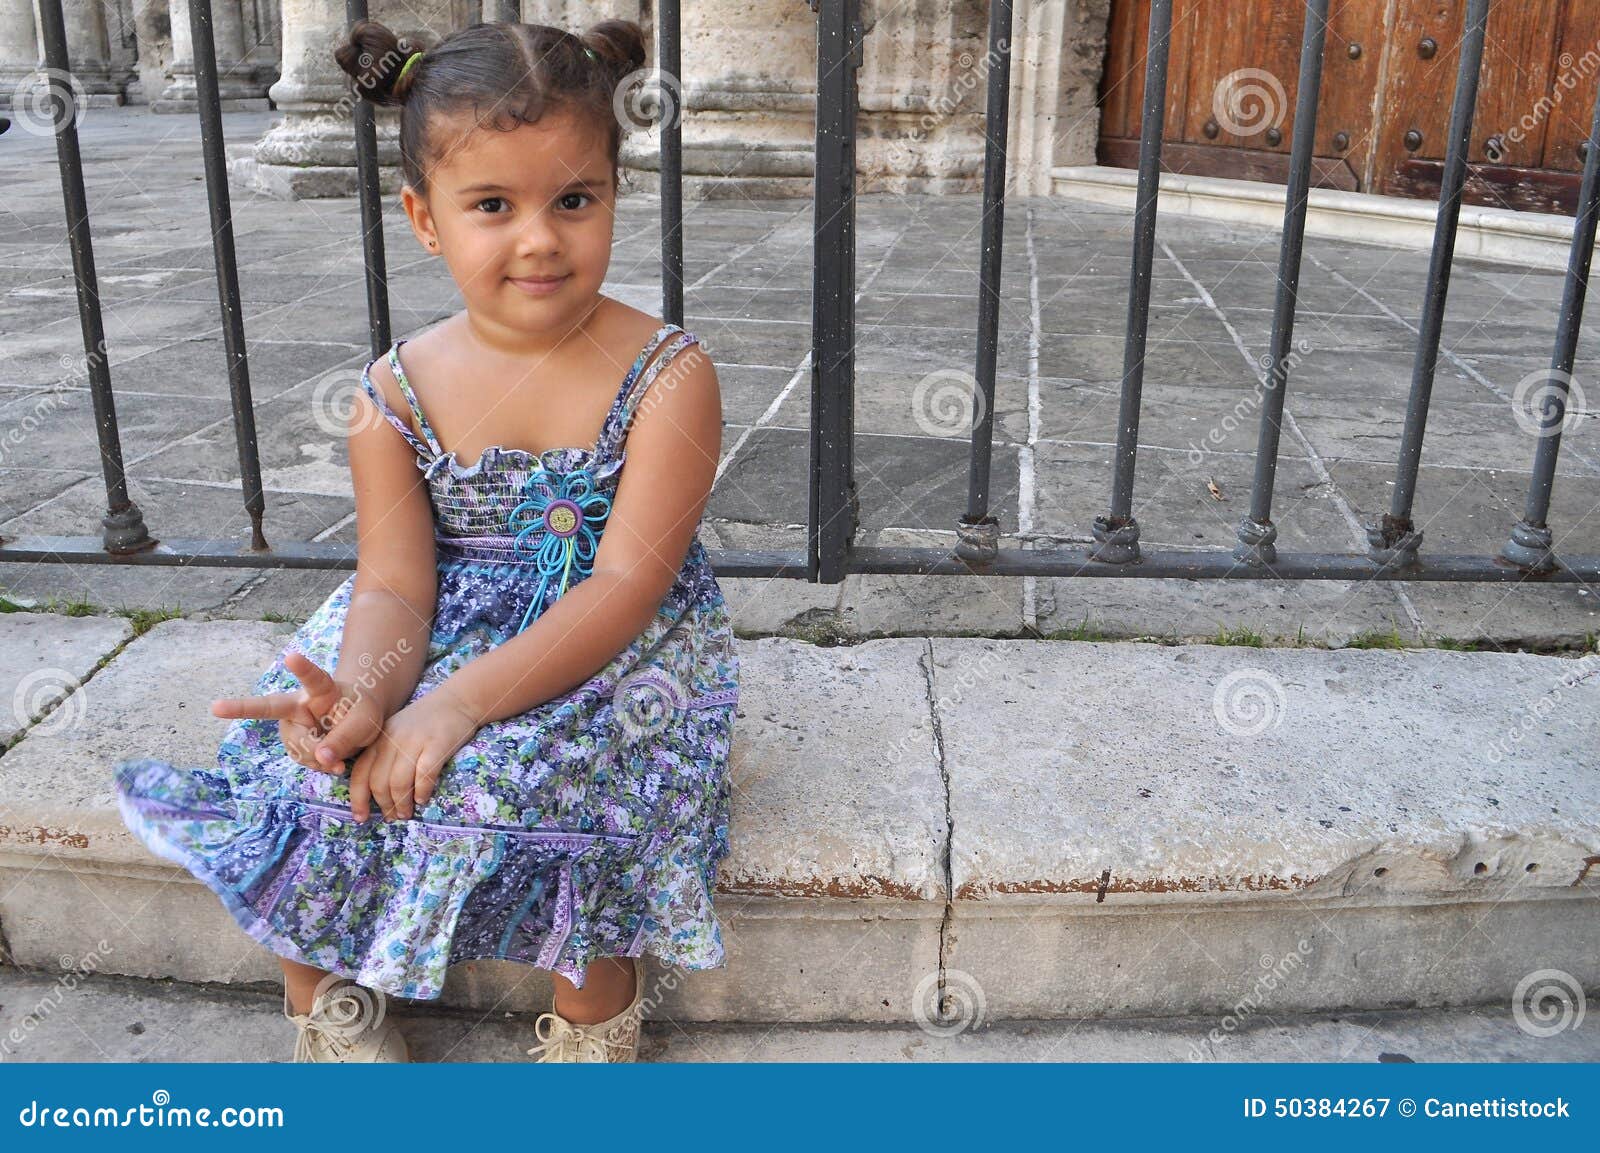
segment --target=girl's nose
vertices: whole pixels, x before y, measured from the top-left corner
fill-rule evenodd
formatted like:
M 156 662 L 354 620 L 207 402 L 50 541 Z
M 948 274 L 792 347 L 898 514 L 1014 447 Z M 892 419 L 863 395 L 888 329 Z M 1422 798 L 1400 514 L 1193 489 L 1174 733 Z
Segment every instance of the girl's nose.
M 560 240 L 558 230 L 553 226 L 548 213 L 535 213 L 528 217 L 517 235 L 517 252 L 523 256 L 554 254 L 560 250 Z

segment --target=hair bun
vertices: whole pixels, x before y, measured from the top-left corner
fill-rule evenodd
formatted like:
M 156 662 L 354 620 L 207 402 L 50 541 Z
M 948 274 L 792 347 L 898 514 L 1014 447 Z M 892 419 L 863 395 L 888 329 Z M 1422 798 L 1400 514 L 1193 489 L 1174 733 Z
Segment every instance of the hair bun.
M 358 21 L 350 30 L 348 36 L 335 50 L 334 55 L 341 68 L 351 77 L 357 94 L 376 105 L 397 106 L 403 103 L 424 61 L 417 61 L 407 68 L 407 61 L 425 46 L 398 35 L 379 21 Z
M 591 25 L 579 39 L 620 76 L 630 73 L 642 67 L 646 60 L 644 33 L 639 24 L 633 21 L 614 19 L 606 19 Z

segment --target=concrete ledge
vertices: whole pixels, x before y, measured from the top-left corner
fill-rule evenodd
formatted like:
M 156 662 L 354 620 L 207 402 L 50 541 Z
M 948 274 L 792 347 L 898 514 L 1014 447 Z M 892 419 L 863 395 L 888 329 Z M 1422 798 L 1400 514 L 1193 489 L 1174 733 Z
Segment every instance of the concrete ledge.
M 1309 192 L 1306 234 L 1431 251 L 1437 211 L 1434 201 L 1314 188 Z M 1575 221 L 1569 216 L 1465 205 L 1460 210 L 1455 255 L 1521 266 L 1565 270 Z M 1164 172 L 1159 179 L 1158 211 L 1281 229 L 1287 196 L 1286 185 Z M 1051 194 L 1132 210 L 1135 206 L 1138 178 L 1136 170 L 1094 165 L 1057 167 L 1051 170 Z
M 1600 659 L 1426 650 L 1402 652 L 900 637 L 835 648 L 769 638 L 740 641 L 743 684 L 733 763 L 732 852 L 719 871 L 717 901 L 729 958 L 725 968 L 661 981 L 657 1014 L 687 1021 L 905 1021 L 942 997 L 1001 1018 L 1222 1012 L 1269 978 L 1281 1009 L 1369 1008 L 1502 1000 L 1531 972 L 1555 969 L 1579 988 L 1600 988 L 1600 724 Z M 209 889 L 146 851 L 121 824 L 111 797 L 109 764 L 133 751 L 211 765 L 224 726 L 205 707 L 214 696 L 243 694 L 293 632 L 281 623 L 171 620 L 129 644 L 0 758 L 0 936 L 14 963 L 56 969 L 61 958 L 94 955 L 102 972 L 276 987 L 276 961 L 236 928 Z M 548 1003 L 549 974 L 510 962 L 470 962 L 453 967 L 443 1004 L 530 1011 Z M 0 652 L 10 654 L 14 618 L 0 618 Z
M 857 648 L 823 648 L 773 639 L 741 642 L 741 732 L 732 763 L 735 833 L 716 886 L 729 964 L 662 994 L 663 1010 L 683 1019 L 906 1020 L 910 990 L 936 968 L 944 903 L 946 807 L 930 733 L 922 640 L 891 640 Z M 56 968 L 60 957 L 94 955 L 101 971 L 200 982 L 278 982 L 277 962 L 236 927 L 213 893 L 187 873 L 148 853 L 116 812 L 108 768 L 119 758 L 140 751 L 182 764 L 211 765 L 227 723 L 209 715 L 210 699 L 245 694 L 294 632 L 286 623 L 172 620 L 139 637 L 64 704 L 73 722 L 28 735 L 0 760 L 0 936 L 15 964 Z M 471 962 L 453 967 L 443 1003 L 512 1010 L 548 1005 L 549 974 L 512 962 Z M 858 750 L 887 748 L 893 742 L 905 748 L 895 765 L 869 773 Z M 9 652 L 5 619 L 0 617 L 0 652 Z

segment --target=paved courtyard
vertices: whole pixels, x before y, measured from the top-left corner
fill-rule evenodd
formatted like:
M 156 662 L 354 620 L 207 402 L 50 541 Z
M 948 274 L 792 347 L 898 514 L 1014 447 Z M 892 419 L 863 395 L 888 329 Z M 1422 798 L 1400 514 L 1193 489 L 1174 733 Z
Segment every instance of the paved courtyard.
M 1273 640 L 1336 643 L 1390 633 L 1407 643 L 1580 644 L 1600 630 L 1600 590 L 1581 586 L 857 576 L 839 585 L 723 578 L 740 633 L 825 637 L 935 633 L 1204 637 L 1239 629 Z M 247 539 L 212 265 L 197 122 L 133 109 L 89 109 L 81 129 L 116 403 L 131 490 L 154 536 Z M 992 502 L 1005 536 L 1028 547 L 1083 543 L 1109 500 L 1128 279 L 1131 213 L 1063 199 L 1026 198 L 1007 205 Z M 928 375 L 973 370 L 981 198 L 873 195 L 858 201 L 857 462 L 865 544 L 950 545 L 967 496 L 967 439 Z M 1227 549 L 1248 506 L 1256 433 L 1255 378 L 1268 347 L 1278 233 L 1163 215 L 1158 235 L 1135 506 L 1147 547 Z M 718 362 L 725 413 L 721 468 L 701 535 L 709 547 L 802 547 L 806 512 L 812 211 L 809 200 L 690 202 L 685 223 L 686 321 Z M 354 540 L 353 505 L 337 415 L 367 354 L 357 207 L 353 201 L 280 202 L 233 190 L 235 222 L 270 541 Z M 1428 254 L 1308 239 L 1274 511 L 1283 550 L 1365 551 L 1363 524 L 1388 508 Z M 98 534 L 105 502 L 51 139 L 12 128 L 0 149 L 0 533 Z M 1515 402 L 1517 383 L 1548 364 L 1562 279 L 1553 273 L 1461 260 L 1455 269 L 1417 499 L 1425 552 L 1496 552 L 1523 508 L 1535 442 Z M 103 609 L 177 610 L 199 616 L 304 618 L 347 574 L 319 572 L 0 564 L 0 594 L 24 604 L 85 600 Z M 1600 385 L 1583 389 L 1600 349 L 1600 324 L 1590 324 L 1576 370 L 1588 403 L 1565 434 L 1551 516 L 1559 552 L 1600 554 Z M 415 333 L 460 307 L 442 263 L 421 254 L 392 203 L 388 231 L 395 334 Z M 639 307 L 659 311 L 658 200 L 624 189 L 607 291 Z M 230 142 L 253 141 L 271 117 L 245 113 L 225 118 Z

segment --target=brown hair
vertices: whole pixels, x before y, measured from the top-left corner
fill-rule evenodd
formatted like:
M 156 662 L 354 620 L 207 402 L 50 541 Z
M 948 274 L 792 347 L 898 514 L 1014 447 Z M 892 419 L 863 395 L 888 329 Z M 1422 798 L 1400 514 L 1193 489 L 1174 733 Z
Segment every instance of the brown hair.
M 609 154 L 615 174 L 624 124 L 612 105 L 618 82 L 645 64 L 644 35 L 638 23 L 624 20 L 603 20 L 579 35 L 547 25 L 511 23 L 473 24 L 449 34 L 431 47 L 398 36 L 381 22 L 359 21 L 333 53 L 342 69 L 351 76 L 358 94 L 376 105 L 401 107 L 400 144 L 402 169 L 406 182 L 425 195 L 428 162 L 433 158 L 427 127 L 435 114 L 470 111 L 479 126 L 507 130 L 536 121 L 550 109 L 569 108 L 586 117 L 607 134 Z

